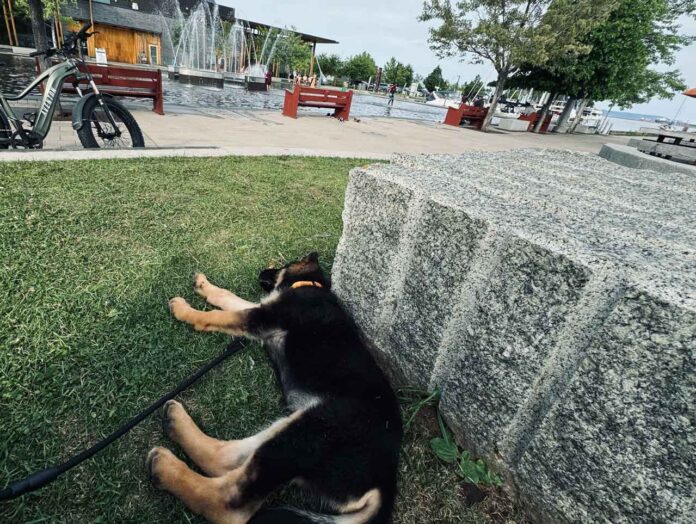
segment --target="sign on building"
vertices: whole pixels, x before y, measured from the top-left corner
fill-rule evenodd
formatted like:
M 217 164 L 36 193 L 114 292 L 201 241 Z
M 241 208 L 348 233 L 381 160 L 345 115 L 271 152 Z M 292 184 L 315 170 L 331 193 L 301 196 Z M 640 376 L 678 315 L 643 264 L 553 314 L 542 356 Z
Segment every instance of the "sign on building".
M 107 65 L 107 59 L 106 50 L 103 48 L 96 48 L 95 50 L 96 60 L 97 64 L 106 65 Z

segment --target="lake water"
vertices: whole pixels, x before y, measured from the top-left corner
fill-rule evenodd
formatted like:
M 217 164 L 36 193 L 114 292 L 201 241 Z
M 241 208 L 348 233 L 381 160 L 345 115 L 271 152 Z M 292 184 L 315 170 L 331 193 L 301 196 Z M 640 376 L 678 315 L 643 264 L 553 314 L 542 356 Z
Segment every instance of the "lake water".
M 282 110 L 284 91 L 277 89 L 267 92 L 250 92 L 240 86 L 228 85 L 221 89 L 192 86 L 165 79 L 164 84 L 164 104 L 172 104 L 204 110 L 213 110 L 218 114 L 232 113 L 238 109 Z M 356 91 L 351 109 L 351 117 L 376 117 L 401 118 L 432 122 L 442 122 L 446 112 L 445 108 L 430 106 L 423 103 L 405 101 L 397 99 L 393 107 L 388 108 L 386 98 Z M 0 61 L 7 65 L 0 68 L 0 90 L 4 93 L 19 93 L 35 76 L 33 60 L 12 55 L 0 54 Z M 659 128 L 659 123 L 626 118 L 610 115 L 609 120 L 612 125 L 612 132 L 637 131 L 642 127 Z M 133 104 L 151 107 L 151 100 L 131 99 Z M 302 110 L 319 114 L 326 114 L 326 110 L 308 108 Z

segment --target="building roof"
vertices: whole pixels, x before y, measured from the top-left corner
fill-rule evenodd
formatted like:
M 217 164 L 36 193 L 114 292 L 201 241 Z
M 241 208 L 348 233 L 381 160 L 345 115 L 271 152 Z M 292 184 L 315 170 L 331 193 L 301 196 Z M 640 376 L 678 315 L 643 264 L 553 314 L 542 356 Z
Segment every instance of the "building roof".
M 303 33 L 293 29 L 289 29 L 293 32 L 299 35 L 304 41 L 309 42 L 323 44 L 338 44 L 339 42 L 331 39 Z M 287 29 L 248 20 L 244 20 L 239 18 L 236 20 L 253 29 L 276 29 L 281 31 Z

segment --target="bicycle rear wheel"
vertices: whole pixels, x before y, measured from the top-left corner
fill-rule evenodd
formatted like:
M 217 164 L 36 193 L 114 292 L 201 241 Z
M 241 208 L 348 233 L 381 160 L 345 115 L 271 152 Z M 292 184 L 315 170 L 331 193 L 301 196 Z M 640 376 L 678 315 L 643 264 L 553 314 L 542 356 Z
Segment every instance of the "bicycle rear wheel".
M 133 148 L 144 147 L 144 139 L 138 124 L 130 112 L 121 103 L 109 98 L 105 98 L 104 102 L 112 116 L 120 135 L 118 136 L 105 111 L 96 96 L 89 99 L 83 107 L 82 119 L 83 125 L 77 132 L 80 141 L 85 148 Z

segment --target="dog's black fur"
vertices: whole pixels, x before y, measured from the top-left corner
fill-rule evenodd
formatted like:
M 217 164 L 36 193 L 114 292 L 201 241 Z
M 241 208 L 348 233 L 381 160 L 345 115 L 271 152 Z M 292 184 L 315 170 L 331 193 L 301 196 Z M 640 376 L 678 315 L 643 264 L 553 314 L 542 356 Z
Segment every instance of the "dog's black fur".
M 210 302 L 226 296 L 223 311 L 205 312 L 194 310 L 181 298 L 173 299 L 170 305 L 175 316 L 200 330 L 228 332 L 261 340 L 271 361 L 291 415 L 268 430 L 248 456 L 238 456 L 237 468 L 221 480 L 230 483 L 221 499 L 194 493 L 205 479 L 198 478 L 182 463 L 161 448 L 152 450 L 147 461 L 151 476 L 165 488 L 183 498 L 191 508 L 218 522 L 244 522 L 273 490 L 293 481 L 311 489 L 335 515 L 321 515 L 289 509 L 269 509 L 258 512 L 249 520 L 254 524 L 286 523 L 385 524 L 389 522 L 396 493 L 396 480 L 402 430 L 398 403 L 387 379 L 365 346 L 358 328 L 331 289 L 330 281 L 322 272 L 315 252 L 280 269 L 266 269 L 259 274 L 259 282 L 268 295 L 260 304 L 252 304 L 208 283 L 204 276 L 198 275 L 197 289 Z M 187 416 L 180 408 L 177 423 L 172 406 L 166 417 L 170 426 L 198 437 L 188 440 L 175 430 L 169 434 L 187 442 L 189 455 L 200 450 L 202 445 L 211 446 L 209 439 L 185 421 Z M 207 463 L 208 468 L 217 471 L 216 463 Z
M 255 455 L 261 469 L 258 488 L 263 492 L 298 477 L 327 499 L 340 502 L 357 499 L 376 487 L 381 494 L 381 508 L 371 523 L 385 523 L 389 521 L 396 492 L 396 478 L 402 428 L 398 404 L 388 381 L 363 343 L 358 328 L 330 288 L 330 282 L 322 273 L 315 252 L 304 259 L 278 270 L 265 270 L 258 276 L 262 287 L 271 297 L 249 315 L 246 330 L 262 337 L 290 411 L 312 405 L 299 421 L 259 449 Z M 323 287 L 307 286 L 293 289 L 292 284 L 301 281 L 317 282 Z M 261 512 L 252 522 L 270 522 Z M 275 522 L 289 522 L 289 517 L 276 516 Z M 280 331 L 284 337 L 273 336 Z

